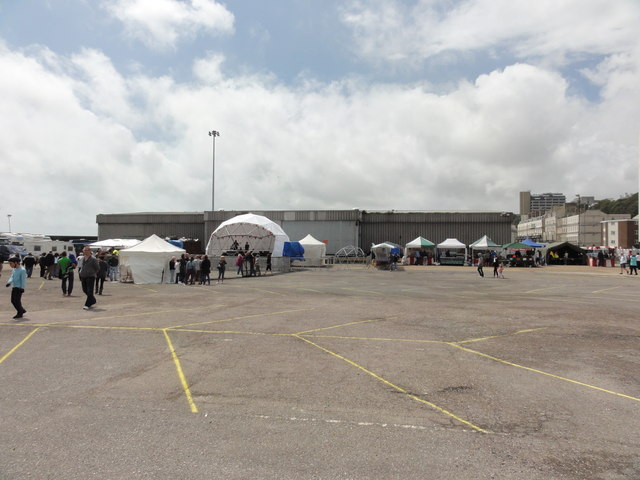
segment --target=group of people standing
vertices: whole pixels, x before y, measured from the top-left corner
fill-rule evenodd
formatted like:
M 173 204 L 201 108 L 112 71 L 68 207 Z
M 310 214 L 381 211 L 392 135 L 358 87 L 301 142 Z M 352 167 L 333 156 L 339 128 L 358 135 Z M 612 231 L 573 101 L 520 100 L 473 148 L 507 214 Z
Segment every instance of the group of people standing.
M 212 265 L 211 261 L 207 255 L 203 255 L 191 256 L 187 254 L 182 254 L 179 259 L 173 257 L 169 263 L 169 274 L 164 283 L 172 283 L 186 285 L 192 285 L 196 284 L 203 285 L 210 285 L 211 281 L 210 277 Z M 217 283 L 223 283 L 226 269 L 226 260 L 224 254 L 218 259 L 217 268 L 218 272 Z
M 249 250 L 244 251 L 240 251 L 236 258 L 237 275 L 248 276 L 262 276 L 260 261 L 260 255 Z M 268 253 L 266 257 L 265 276 L 268 271 L 272 273 L 272 258 L 271 253 Z
M 54 272 L 61 280 L 61 285 L 63 296 L 70 297 L 74 287 L 75 270 L 78 270 L 83 292 L 86 297 L 83 309 L 90 310 L 97 302 L 94 294 L 102 295 L 104 282 L 108 275 L 109 267 L 105 260 L 104 256 L 97 258 L 93 256 L 90 247 L 85 247 L 81 256 L 76 258 L 74 254 L 60 253 L 54 263 L 48 263 L 40 264 L 42 279 L 53 279 Z M 19 319 L 27 312 L 22 303 L 22 297 L 25 291 L 27 283 L 27 278 L 30 278 L 35 264 L 33 255 L 29 254 L 22 260 L 18 256 L 10 258 L 8 262 L 13 271 L 5 286 L 12 287 L 11 296 L 11 302 L 16 310 L 16 315 L 12 318 Z M 52 265 L 56 265 L 55 270 Z

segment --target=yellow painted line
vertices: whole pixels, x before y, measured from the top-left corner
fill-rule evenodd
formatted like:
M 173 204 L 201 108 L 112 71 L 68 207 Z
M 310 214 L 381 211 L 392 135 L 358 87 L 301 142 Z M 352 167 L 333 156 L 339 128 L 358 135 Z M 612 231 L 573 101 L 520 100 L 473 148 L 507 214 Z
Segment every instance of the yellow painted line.
M 617 287 L 612 287 L 604 289 L 598 290 L 592 292 L 590 292 L 594 294 L 599 293 L 616 289 L 620 288 L 620 286 L 615 286 Z
M 271 336 L 292 336 L 292 334 L 286 333 L 255 332 L 248 331 L 216 330 L 203 330 L 180 328 L 163 328 L 162 330 L 177 332 L 203 333 L 214 334 L 229 334 L 248 335 Z
M 326 330 L 333 329 L 346 326 L 361 324 L 375 322 L 396 318 L 397 316 L 381 319 L 372 319 L 347 323 L 314 329 L 298 332 L 292 335 L 301 335 L 313 332 L 321 331 Z
M 163 328 L 145 327 L 116 326 L 83 325 L 56 324 L 46 324 L 42 326 L 45 326 L 55 328 L 62 328 L 85 329 L 110 330 L 117 330 L 140 331 L 163 331 Z
M 42 289 L 45 284 L 45 280 L 44 282 L 43 280 L 37 289 L 38 291 Z
M 33 335 L 40 329 L 36 328 L 28 334 L 25 338 L 16 345 L 7 353 L 1 358 L 0 359 L 0 364 L 1 364 L 13 353 L 19 348 Z
M 448 343 L 444 341 L 432 340 L 411 339 L 393 338 L 367 337 L 343 336 L 321 335 L 308 335 L 304 334 L 305 337 L 314 338 L 331 338 L 335 339 L 356 340 L 384 341 L 393 342 L 423 343 L 447 344 Z M 292 334 L 295 335 L 304 335 L 302 334 Z
M 541 327 L 539 328 L 522 330 L 515 332 L 507 334 L 497 335 L 484 337 L 454 342 L 450 343 L 460 344 L 476 342 L 497 338 L 507 337 L 510 336 L 533 332 L 545 329 L 549 327 Z M 448 342 L 443 342 L 446 343 Z
M 464 351 L 478 355 L 507 365 L 519 368 L 543 375 L 556 379 L 603 392 L 617 396 L 640 402 L 640 398 L 638 398 L 602 388 L 578 381 L 532 368 L 521 365 L 500 359 L 496 357 L 463 347 L 454 343 L 448 343 L 448 344 Z
M 554 290 L 562 288 L 564 288 L 564 285 L 556 285 L 558 286 L 553 286 L 542 288 L 530 290 L 524 292 L 525 294 L 541 292 L 542 291 L 553 289 Z
M 128 318 L 148 316 L 152 315 L 170 313 L 182 312 L 199 310 L 203 309 L 216 308 L 224 306 L 225 305 L 215 306 L 208 305 L 204 306 L 189 308 L 180 309 L 162 310 L 129 314 L 117 315 L 97 317 L 90 317 L 90 321 L 98 320 L 102 320 L 124 318 Z
M 487 433 L 485 430 L 435 404 L 410 393 L 401 387 L 398 386 L 385 379 L 373 372 L 337 353 L 327 349 L 305 338 L 298 335 L 292 335 L 295 337 L 337 358 L 346 362 L 399 392 L 416 401 L 425 404 L 438 411 L 479 432 Z
M 268 293 L 281 296 L 285 296 L 286 294 L 279 292 L 263 289 L 251 287 L 245 287 L 233 285 L 232 284 L 231 288 L 239 288 L 245 291 L 249 290 L 253 290 L 254 291 Z
M 343 287 L 340 289 L 345 290 L 347 290 L 361 293 L 365 293 L 379 295 L 380 293 L 381 292 L 368 290 L 359 289 L 348 287 Z
M 322 291 L 308 288 L 303 288 L 293 285 L 281 285 L 282 288 L 297 290 L 308 291 L 316 293 L 323 293 Z
M 153 289 L 149 287 L 134 284 L 133 286 L 136 288 L 141 289 L 148 290 L 155 293 L 158 293 L 158 290 Z
M 198 413 L 198 409 L 193 400 L 190 389 L 186 380 L 186 378 L 181 367 L 181 365 L 170 338 L 166 329 L 162 330 L 170 350 L 175 366 L 190 407 L 192 413 Z
M 222 319 L 210 321 L 179 325 L 167 327 L 165 328 L 169 329 L 176 329 L 185 327 L 217 323 L 226 322 L 237 320 L 270 316 L 278 315 L 286 313 L 291 313 L 314 310 L 311 308 L 305 308 L 303 309 L 285 310 L 267 313 L 263 313 L 243 316 L 233 317 Z

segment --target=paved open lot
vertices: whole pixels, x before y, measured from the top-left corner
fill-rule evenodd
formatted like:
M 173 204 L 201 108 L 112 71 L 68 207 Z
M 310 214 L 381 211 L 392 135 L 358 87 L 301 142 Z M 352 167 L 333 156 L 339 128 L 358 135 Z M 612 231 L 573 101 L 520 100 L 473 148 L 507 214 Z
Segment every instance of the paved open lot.
M 28 312 L 21 322 L 13 320 L 8 288 L 0 309 L 0 479 L 156 479 L 160 478 L 283 479 L 640 479 L 640 277 L 619 275 L 616 268 L 556 267 L 505 270 L 506 279 L 480 278 L 471 267 L 408 267 L 396 273 L 358 267 L 337 266 L 258 278 L 236 278 L 231 270 L 225 284 L 205 286 L 107 284 L 95 310 L 85 312 L 79 284 L 72 298 L 62 298 L 59 282 L 31 278 L 23 301 Z

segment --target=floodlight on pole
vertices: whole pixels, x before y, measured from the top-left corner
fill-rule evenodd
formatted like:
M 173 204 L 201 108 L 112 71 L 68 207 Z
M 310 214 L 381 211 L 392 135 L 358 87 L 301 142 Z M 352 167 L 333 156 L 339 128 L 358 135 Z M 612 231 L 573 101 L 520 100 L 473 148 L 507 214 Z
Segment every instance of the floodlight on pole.
M 12 215 L 11 214 L 7 214 L 9 230 L 9 233 L 12 233 L 11 224 L 11 219 Z
M 208 132 L 208 134 L 212 139 L 212 146 L 213 150 L 212 159 L 212 199 L 211 210 L 214 211 L 215 209 L 215 138 L 221 134 L 217 131 L 213 130 Z

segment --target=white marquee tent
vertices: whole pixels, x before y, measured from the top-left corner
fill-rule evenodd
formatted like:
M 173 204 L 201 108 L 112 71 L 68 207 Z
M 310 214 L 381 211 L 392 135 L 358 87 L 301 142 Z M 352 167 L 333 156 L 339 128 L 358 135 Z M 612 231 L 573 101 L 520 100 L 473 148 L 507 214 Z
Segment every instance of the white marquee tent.
M 326 244 L 316 239 L 310 234 L 308 235 L 299 241 L 299 242 L 304 248 L 305 265 L 316 266 L 324 265 L 324 258 L 326 255 Z
M 207 245 L 206 251 L 209 256 L 219 256 L 230 249 L 235 240 L 242 249 L 245 244 L 249 244 L 249 249 L 255 252 L 264 251 L 270 251 L 273 257 L 282 257 L 284 242 L 289 242 L 289 237 L 278 224 L 263 216 L 248 213 L 234 217 L 221 223 L 211 236 Z
M 169 262 L 173 256 L 178 257 L 186 251 L 169 243 L 154 234 L 136 245 L 119 251 L 119 262 L 122 280 L 126 279 L 130 276 L 135 284 L 157 284 L 168 281 L 167 276 L 169 273 Z
M 453 250 L 464 250 L 464 257 L 461 258 L 457 255 L 452 258 L 455 258 L 454 262 L 458 264 L 463 264 L 467 256 L 467 247 L 465 244 L 454 238 L 448 238 L 437 245 L 437 249 L 446 251 Z M 440 264 L 452 263 L 446 259 L 448 258 L 439 251 Z
M 135 239 L 108 239 L 99 241 L 92 243 L 88 245 L 91 249 L 99 249 L 106 250 L 112 248 L 120 249 L 129 248 L 134 246 L 140 243 L 142 241 Z

